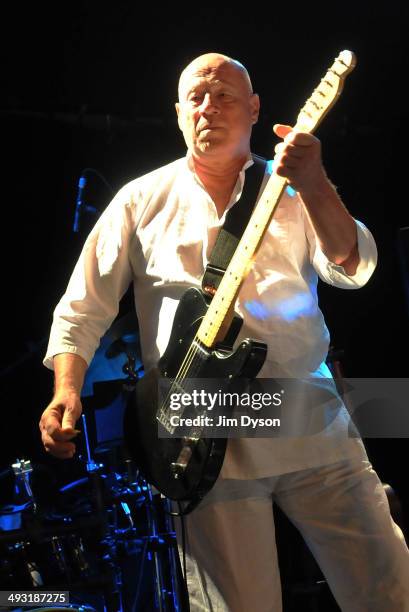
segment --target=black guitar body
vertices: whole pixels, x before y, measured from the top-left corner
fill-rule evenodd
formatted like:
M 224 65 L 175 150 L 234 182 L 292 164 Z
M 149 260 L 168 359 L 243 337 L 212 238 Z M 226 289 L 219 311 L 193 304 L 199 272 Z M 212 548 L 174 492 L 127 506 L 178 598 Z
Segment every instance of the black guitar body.
M 125 441 L 129 452 L 147 481 L 153 485 L 164 495 L 172 500 L 199 502 L 215 483 L 222 466 L 227 442 L 226 438 L 201 438 L 190 447 L 189 459 L 184 469 L 177 474 L 173 467 L 186 443 L 185 438 L 167 437 L 159 437 L 157 416 L 159 408 L 158 395 L 158 382 L 160 378 L 176 378 L 181 365 L 190 349 L 197 331 L 208 309 L 208 298 L 197 288 L 190 288 L 183 296 L 178 306 L 168 346 L 157 367 L 149 371 L 139 380 L 126 408 L 124 426 Z M 200 350 L 195 351 L 195 355 L 185 374 L 186 378 L 206 378 L 229 379 L 241 377 L 251 379 L 257 375 L 265 359 L 267 349 L 265 344 L 247 339 L 243 340 L 234 352 L 231 347 L 242 325 L 241 317 L 235 317 L 223 342 L 213 350 L 200 343 Z

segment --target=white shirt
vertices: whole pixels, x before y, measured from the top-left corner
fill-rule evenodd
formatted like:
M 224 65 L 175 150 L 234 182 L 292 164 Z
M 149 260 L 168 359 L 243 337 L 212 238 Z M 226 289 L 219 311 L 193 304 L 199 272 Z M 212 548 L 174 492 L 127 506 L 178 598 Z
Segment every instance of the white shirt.
M 188 158 L 182 158 L 131 182 L 121 189 L 102 215 L 87 240 L 64 295 L 55 309 L 49 344 L 44 364 L 52 369 L 53 356 L 64 351 L 78 354 L 90 363 L 101 338 L 117 314 L 119 300 L 133 279 L 143 361 L 146 370 L 155 364 L 166 348 L 176 307 L 183 292 L 190 286 L 200 287 L 205 266 L 227 211 L 240 197 L 247 167 L 252 164 L 251 160 L 244 165 L 224 216 L 219 220 L 215 205 L 192 170 Z M 235 308 L 244 321 L 239 338 L 250 337 L 266 342 L 268 349 L 267 358 L 260 373 L 261 377 L 329 377 L 330 373 L 325 363 L 329 342 L 329 334 L 317 301 L 317 275 L 325 282 L 341 288 L 359 288 L 367 282 L 376 266 L 377 252 L 373 237 L 365 226 L 357 221 L 358 244 L 360 260 L 355 276 L 348 276 L 343 268 L 330 262 L 319 248 L 301 201 L 293 190 L 286 189 L 248 275 L 242 285 Z M 344 458 L 347 453 L 360 453 L 362 447 L 359 441 L 347 439 L 345 418 L 327 433 L 307 438 L 240 439 L 230 440 L 221 476 L 243 478 L 262 477 L 311 467 Z M 269 162 L 264 182 L 273 169 Z

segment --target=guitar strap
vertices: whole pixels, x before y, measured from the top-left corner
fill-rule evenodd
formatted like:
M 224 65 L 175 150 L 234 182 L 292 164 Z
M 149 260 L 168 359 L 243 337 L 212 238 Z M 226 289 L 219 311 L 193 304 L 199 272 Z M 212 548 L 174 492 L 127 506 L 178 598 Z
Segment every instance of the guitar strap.
M 235 251 L 252 213 L 262 182 L 265 172 L 267 160 L 252 153 L 254 164 L 245 171 L 245 179 L 241 197 L 227 213 L 225 222 L 219 233 L 212 251 L 202 279 L 202 289 L 205 293 L 213 295 L 217 289 Z

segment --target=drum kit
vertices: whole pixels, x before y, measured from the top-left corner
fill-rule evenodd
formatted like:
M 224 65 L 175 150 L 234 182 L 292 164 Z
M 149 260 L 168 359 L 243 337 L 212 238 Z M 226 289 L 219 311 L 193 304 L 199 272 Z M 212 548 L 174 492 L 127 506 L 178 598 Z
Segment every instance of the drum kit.
M 127 315 L 115 323 L 103 339 L 88 372 L 83 394 L 83 414 L 77 426 L 82 432 L 81 441 L 77 443 L 77 458 L 62 463 L 49 457 L 52 466 L 33 463 L 28 459 L 18 459 L 0 474 L 0 486 L 10 491 L 10 502 L 0 507 L 0 591 L 27 592 L 32 610 L 71 610 L 89 612 L 175 612 L 183 609 L 184 593 L 169 500 L 165 499 L 143 479 L 128 456 L 122 441 L 122 415 L 128 395 L 142 372 L 137 337 L 134 331 L 137 327 L 135 315 Z M 39 593 L 70 592 L 69 603 L 45 607 L 32 594 Z M 14 604 L 0 610 L 27 611 L 15 600 Z

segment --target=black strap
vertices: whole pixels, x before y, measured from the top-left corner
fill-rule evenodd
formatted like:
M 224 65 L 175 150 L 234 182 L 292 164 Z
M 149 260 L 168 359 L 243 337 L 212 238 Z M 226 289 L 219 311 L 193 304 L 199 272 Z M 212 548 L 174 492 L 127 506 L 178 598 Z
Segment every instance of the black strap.
M 225 222 L 219 233 L 211 254 L 202 279 L 202 289 L 207 293 L 212 295 L 217 289 L 235 251 L 252 213 L 262 182 L 265 173 L 266 163 L 265 159 L 253 154 L 254 164 L 246 170 L 244 186 L 242 192 L 241 197 L 227 213 Z

